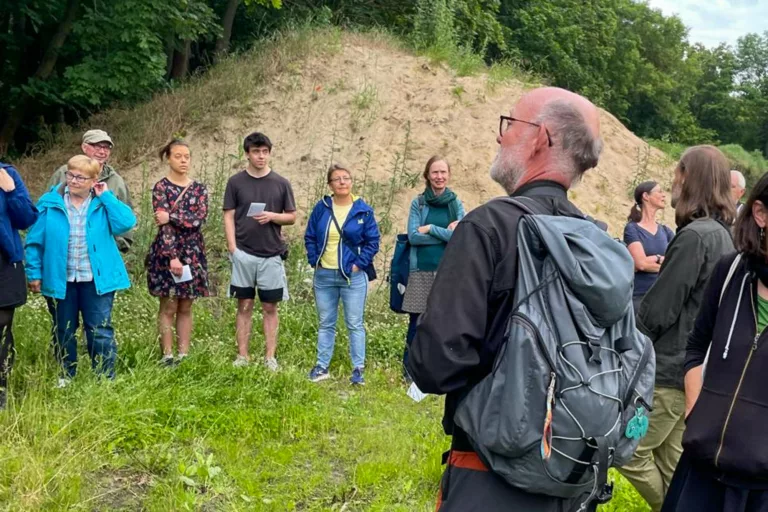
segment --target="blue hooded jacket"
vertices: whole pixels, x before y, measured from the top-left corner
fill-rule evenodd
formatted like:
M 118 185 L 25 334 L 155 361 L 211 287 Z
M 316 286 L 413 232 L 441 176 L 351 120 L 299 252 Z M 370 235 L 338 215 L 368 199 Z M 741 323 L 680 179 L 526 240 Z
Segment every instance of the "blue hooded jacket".
M 348 280 L 352 274 L 353 265 L 364 271 L 372 267 L 374 258 L 379 249 L 380 234 L 372 208 L 358 197 L 354 202 L 348 215 L 342 226 L 342 241 L 339 245 L 339 253 L 340 271 Z M 332 219 L 332 200 L 331 196 L 326 196 L 315 205 L 308 222 L 304 238 L 309 264 L 316 268 L 319 264 L 327 243 L 329 230 L 336 229 Z
M 44 296 L 56 299 L 66 298 L 68 249 L 70 226 L 64 200 L 64 184 L 53 188 L 41 197 L 38 203 L 40 217 L 28 233 L 26 240 L 27 277 L 29 281 L 41 280 L 41 292 Z M 101 295 L 130 287 L 130 281 L 114 237 L 130 230 L 136 224 L 136 218 L 130 207 L 118 200 L 112 191 L 106 191 L 99 197 L 93 196 L 88 207 L 86 225 L 86 239 L 89 259 L 91 264 L 97 293 Z
M 10 192 L 0 191 L 0 249 L 10 263 L 21 262 L 24 258 L 24 250 L 18 231 L 28 229 L 37 219 L 38 213 L 20 176 L 14 167 L 7 164 L 0 163 L 0 168 L 4 169 L 13 180 L 16 188 Z

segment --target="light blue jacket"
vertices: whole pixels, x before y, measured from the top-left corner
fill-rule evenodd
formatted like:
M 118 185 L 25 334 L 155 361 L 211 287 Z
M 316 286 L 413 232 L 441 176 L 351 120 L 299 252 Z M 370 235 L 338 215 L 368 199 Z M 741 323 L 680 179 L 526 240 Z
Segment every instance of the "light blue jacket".
M 64 299 L 66 295 L 69 230 L 69 221 L 64 200 L 64 185 L 54 187 L 41 197 L 37 205 L 40 215 L 37 221 L 28 232 L 25 245 L 27 262 L 26 271 L 28 280 L 41 280 L 41 293 L 45 296 L 57 299 Z M 113 236 L 128 232 L 136 224 L 136 218 L 130 207 L 120 201 L 110 190 L 98 197 L 93 196 L 88 209 L 86 220 L 86 240 L 89 258 L 93 273 L 96 290 L 99 295 L 131 287 L 127 271 Z
M 414 271 L 418 270 L 417 246 L 443 244 L 447 244 L 451 238 L 453 231 L 446 228 L 443 228 L 432 225 L 428 234 L 423 234 L 418 231 L 419 227 L 426 225 L 426 221 L 429 211 L 429 207 L 423 198 L 423 194 L 419 194 L 411 203 L 407 229 L 408 239 L 411 246 L 410 255 L 410 271 Z M 458 205 L 458 220 L 461 220 L 465 215 L 465 210 L 461 201 L 457 199 Z

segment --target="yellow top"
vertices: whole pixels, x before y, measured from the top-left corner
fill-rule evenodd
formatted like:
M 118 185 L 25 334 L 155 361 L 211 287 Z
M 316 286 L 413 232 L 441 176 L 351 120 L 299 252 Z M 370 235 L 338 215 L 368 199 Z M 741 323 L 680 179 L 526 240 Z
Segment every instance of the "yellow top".
M 332 220 L 331 220 L 326 247 L 320 261 L 322 268 L 339 270 L 338 251 L 338 247 L 341 240 L 340 234 Z M 338 205 L 333 201 L 332 209 L 340 228 L 342 228 L 353 206 L 353 202 L 348 205 Z

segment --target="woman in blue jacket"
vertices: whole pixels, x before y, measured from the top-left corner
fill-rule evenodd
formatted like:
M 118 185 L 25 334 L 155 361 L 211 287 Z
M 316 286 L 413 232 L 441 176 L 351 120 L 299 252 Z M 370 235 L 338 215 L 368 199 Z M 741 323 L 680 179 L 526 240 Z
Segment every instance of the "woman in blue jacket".
M 334 195 L 324 197 L 313 209 L 305 234 L 305 245 L 310 265 L 315 268 L 314 288 L 319 320 L 317 364 L 308 375 L 311 381 L 318 382 L 329 378 L 329 368 L 334 348 L 339 299 L 343 303 L 345 322 L 350 336 L 350 352 L 353 368 L 351 384 L 364 384 L 363 370 L 365 358 L 366 336 L 364 325 L 364 312 L 368 288 L 368 275 L 373 270 L 373 259 L 379 249 L 380 235 L 372 208 L 361 199 L 352 196 L 352 177 L 350 171 L 341 165 L 335 164 L 328 169 L 327 180 Z
M 77 358 L 77 344 L 76 335 L 81 314 L 93 368 L 110 378 L 114 378 L 114 365 L 117 351 L 111 320 L 114 291 L 130 288 L 130 280 L 113 236 L 128 232 L 134 225 L 136 220 L 131 208 L 118 200 L 105 183 L 96 181 L 100 171 L 98 162 L 83 155 L 69 159 L 65 183 L 54 187 L 39 199 L 40 217 L 29 232 L 26 241 L 27 273 L 30 290 L 45 295 L 53 322 L 53 336 L 57 357 L 63 369 L 63 375 L 59 380 L 59 387 L 65 387 L 76 372 Z
M 457 224 L 464 217 L 465 213 L 463 205 L 454 192 L 448 188 L 450 177 L 450 166 L 445 158 L 435 155 L 427 161 L 423 175 L 426 184 L 425 191 L 412 201 L 409 214 L 407 232 L 410 245 L 410 270 L 402 307 L 405 312 L 409 313 L 409 322 L 403 359 L 404 369 L 407 362 L 409 347 L 415 335 L 418 320 L 425 311 L 428 297 L 434 281 L 441 258 Z
M 12 166 L 0 162 L 0 282 L 2 286 L 0 290 L 0 410 L 5 408 L 7 397 L 7 384 L 15 353 L 12 325 L 15 309 L 26 302 L 26 283 L 23 262 L 23 247 L 18 231 L 29 228 L 37 219 L 37 211 L 19 174 Z

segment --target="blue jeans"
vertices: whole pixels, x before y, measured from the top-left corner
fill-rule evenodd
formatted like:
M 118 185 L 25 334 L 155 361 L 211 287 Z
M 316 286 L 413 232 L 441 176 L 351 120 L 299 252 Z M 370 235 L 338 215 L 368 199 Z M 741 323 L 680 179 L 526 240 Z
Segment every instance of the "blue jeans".
M 314 275 L 314 289 L 319 321 L 317 364 L 326 369 L 329 367 L 334 350 L 339 300 L 343 303 L 344 311 L 344 318 L 349 333 L 350 343 L 350 357 L 354 368 L 363 368 L 365 361 L 366 335 L 364 324 L 364 313 L 368 287 L 368 280 L 364 271 L 355 272 L 348 283 L 338 270 L 333 270 L 317 268 Z
M 53 320 L 52 332 L 54 349 L 57 359 L 62 366 L 65 377 L 72 378 L 76 374 L 77 362 L 77 343 L 76 334 L 80 324 L 80 314 L 82 316 L 87 342 L 87 347 L 93 369 L 110 378 L 114 378 L 114 368 L 117 351 L 111 320 L 114 292 L 98 295 L 93 281 L 87 282 L 68 282 L 66 295 L 63 300 L 46 297 L 48 308 Z

